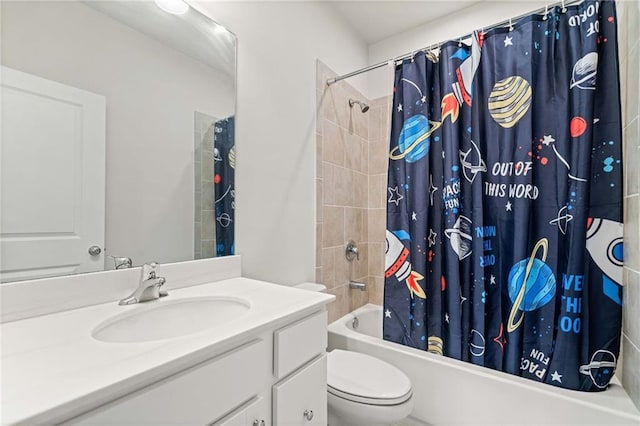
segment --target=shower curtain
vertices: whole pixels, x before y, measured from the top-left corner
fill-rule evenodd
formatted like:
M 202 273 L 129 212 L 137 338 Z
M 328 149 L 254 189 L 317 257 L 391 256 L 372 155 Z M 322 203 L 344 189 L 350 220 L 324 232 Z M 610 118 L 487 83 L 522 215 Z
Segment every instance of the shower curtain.
M 214 128 L 214 179 L 215 201 L 216 231 L 216 253 L 217 257 L 229 255 L 233 255 L 235 250 L 234 237 L 235 199 L 235 151 L 234 116 L 216 122 Z
M 622 190 L 621 127 L 615 5 L 613 1 L 587 1 L 578 6 L 550 10 L 547 18 L 535 14 L 506 28 L 496 28 L 484 34 L 476 33 L 470 47 L 455 41 L 444 44 L 438 55 L 419 53 L 396 67 L 389 158 L 383 330 L 385 339 L 556 386 L 585 391 L 605 390 L 614 374 L 620 346 L 622 283 Z

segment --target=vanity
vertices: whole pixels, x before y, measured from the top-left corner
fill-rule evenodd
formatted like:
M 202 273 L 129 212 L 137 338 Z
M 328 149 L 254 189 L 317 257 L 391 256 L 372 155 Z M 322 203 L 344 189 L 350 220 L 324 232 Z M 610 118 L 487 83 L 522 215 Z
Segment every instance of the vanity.
M 326 425 L 326 378 L 327 314 L 325 305 L 333 300 L 332 296 L 249 279 L 238 276 L 178 288 L 177 275 L 193 276 L 188 262 L 172 265 L 182 271 L 177 274 L 167 267 L 167 288 L 169 295 L 153 301 L 125 306 L 118 305 L 118 300 L 2 323 L 2 424 L 16 424 L 121 425 L 196 424 L 265 426 L 272 425 Z M 233 257 L 194 262 L 202 270 L 205 263 L 214 266 Z M 111 273 L 105 272 L 66 278 L 72 281 Z M 204 273 L 199 280 L 208 279 Z

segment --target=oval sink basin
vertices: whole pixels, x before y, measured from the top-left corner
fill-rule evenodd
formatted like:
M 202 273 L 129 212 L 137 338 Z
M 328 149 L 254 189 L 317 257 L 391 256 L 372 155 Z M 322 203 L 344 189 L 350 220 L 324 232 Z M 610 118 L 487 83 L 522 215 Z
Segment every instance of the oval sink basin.
M 195 333 L 224 324 L 237 319 L 249 311 L 250 305 L 248 301 L 239 298 L 221 297 L 208 297 L 206 298 L 188 298 L 173 300 L 161 300 L 149 302 L 135 306 L 133 312 L 127 312 L 111 318 L 96 327 L 92 333 L 92 337 L 100 341 L 118 343 L 130 343 L 152 341 L 179 337 Z

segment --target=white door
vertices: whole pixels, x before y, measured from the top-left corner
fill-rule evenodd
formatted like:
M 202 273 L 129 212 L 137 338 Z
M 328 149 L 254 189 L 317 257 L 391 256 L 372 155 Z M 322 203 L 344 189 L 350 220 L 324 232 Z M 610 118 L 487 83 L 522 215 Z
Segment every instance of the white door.
M 1 67 L 1 129 L 0 256 L 0 282 L 11 281 L 102 270 L 104 266 L 105 199 L 105 97 L 5 67 Z M 91 255 L 88 250 L 94 245 L 102 252 Z

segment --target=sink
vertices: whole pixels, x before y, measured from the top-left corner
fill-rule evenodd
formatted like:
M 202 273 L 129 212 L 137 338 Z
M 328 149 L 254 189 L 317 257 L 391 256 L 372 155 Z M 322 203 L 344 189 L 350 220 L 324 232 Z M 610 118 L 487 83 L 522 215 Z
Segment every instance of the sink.
M 216 327 L 239 318 L 249 311 L 250 303 L 244 299 L 228 297 L 207 297 L 205 298 L 186 298 L 174 300 L 161 299 L 154 301 L 131 306 L 131 311 L 120 314 L 109 319 L 96 327 L 92 333 L 92 337 L 99 341 L 115 343 L 130 343 L 160 340 L 180 337 Z

